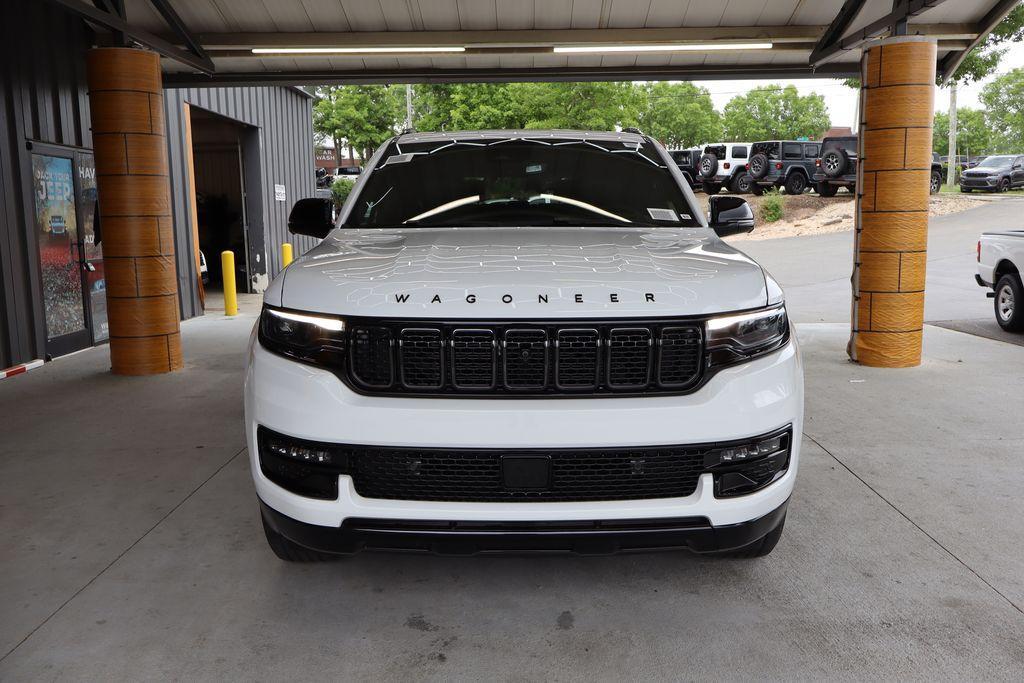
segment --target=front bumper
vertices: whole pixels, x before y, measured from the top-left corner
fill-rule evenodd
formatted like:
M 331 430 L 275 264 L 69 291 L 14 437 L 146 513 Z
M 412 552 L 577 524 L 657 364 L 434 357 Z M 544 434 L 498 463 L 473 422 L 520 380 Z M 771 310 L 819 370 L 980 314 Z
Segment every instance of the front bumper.
M 795 334 L 785 347 L 754 361 L 721 370 L 698 391 L 688 395 L 621 398 L 541 399 L 439 399 L 366 396 L 351 391 L 333 373 L 276 356 L 251 341 L 245 387 L 246 430 L 252 475 L 259 498 L 267 507 L 297 522 L 339 530 L 351 519 L 447 522 L 552 522 L 700 518 L 712 527 L 725 527 L 761 518 L 784 504 L 793 489 L 799 458 L 803 411 L 803 375 Z M 752 494 L 716 499 L 712 474 L 702 474 L 694 492 L 686 497 L 574 502 L 456 502 L 396 500 L 360 497 L 350 476 L 339 475 L 337 500 L 321 500 L 297 495 L 268 480 L 260 469 L 256 434 L 260 425 L 285 435 L 320 442 L 426 448 L 553 449 L 677 445 L 748 439 L 792 424 L 793 437 L 788 468 L 778 480 Z
M 303 547 L 323 553 L 347 555 L 366 550 L 421 552 L 448 555 L 515 553 L 571 553 L 583 555 L 601 555 L 625 552 L 684 549 L 702 553 L 735 550 L 751 544 L 762 538 L 783 522 L 788 504 L 786 499 L 780 506 L 759 518 L 736 524 L 714 527 L 703 517 L 638 520 L 607 520 L 587 522 L 464 522 L 350 518 L 339 527 L 327 527 L 304 523 L 288 517 L 261 502 L 261 513 L 266 524 L 275 531 Z
M 978 177 L 971 177 L 962 175 L 960 181 L 961 188 L 995 190 L 998 186 L 999 178 L 986 176 Z

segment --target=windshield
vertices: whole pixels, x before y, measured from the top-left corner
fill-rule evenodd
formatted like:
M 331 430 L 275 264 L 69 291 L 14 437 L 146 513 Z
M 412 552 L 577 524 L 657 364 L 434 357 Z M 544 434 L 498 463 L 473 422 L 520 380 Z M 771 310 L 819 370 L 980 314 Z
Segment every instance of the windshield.
M 410 144 L 390 143 L 359 194 L 343 227 L 374 228 L 388 227 L 485 226 L 648 226 L 697 227 L 701 224 L 654 146 L 648 142 L 573 140 L 546 138 L 536 140 L 517 138 L 451 140 Z
M 1009 165 L 1012 158 L 1012 156 L 992 156 L 986 158 L 977 164 L 976 168 L 1001 168 Z

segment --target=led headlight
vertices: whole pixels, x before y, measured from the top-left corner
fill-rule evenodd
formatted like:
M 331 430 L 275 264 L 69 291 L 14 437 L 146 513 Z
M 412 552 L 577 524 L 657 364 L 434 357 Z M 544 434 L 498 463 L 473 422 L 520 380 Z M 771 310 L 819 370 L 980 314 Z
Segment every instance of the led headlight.
M 346 348 L 346 331 L 345 322 L 339 318 L 264 307 L 261 316 L 259 330 L 259 342 L 269 350 L 313 364 L 334 367 L 343 366 Z
M 712 366 L 729 364 L 746 360 L 778 349 L 789 340 L 789 327 L 787 314 L 784 304 L 752 312 L 711 318 L 707 322 L 707 330 L 706 335 L 709 354 L 709 361 Z

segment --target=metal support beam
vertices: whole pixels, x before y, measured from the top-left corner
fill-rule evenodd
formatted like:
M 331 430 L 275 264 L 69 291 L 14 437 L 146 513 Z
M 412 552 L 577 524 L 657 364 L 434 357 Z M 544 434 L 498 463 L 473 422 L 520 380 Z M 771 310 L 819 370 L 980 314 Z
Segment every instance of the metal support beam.
M 159 54 L 179 62 L 206 74 L 213 74 L 216 68 L 208 57 L 203 58 L 181 49 L 165 39 L 133 26 L 118 17 L 79 0 L 48 0 L 92 22 L 116 32 L 122 33 L 141 45 L 151 49 Z
M 851 34 L 823 48 L 815 59 L 810 60 L 811 67 L 815 68 L 836 58 L 844 52 L 858 48 L 871 40 L 891 31 L 895 25 L 911 17 L 922 13 L 945 2 L 947 0 L 908 0 L 895 10 Z
M 207 61 L 213 67 L 212 62 L 201 44 L 193 35 L 185 23 L 173 8 L 168 0 L 149 0 L 151 5 L 155 8 L 167 24 L 184 43 L 187 49 L 198 58 Z
M 983 43 L 987 38 L 990 32 L 1019 4 L 1020 0 L 1001 0 L 978 22 L 977 35 L 965 49 L 950 54 L 940 60 L 938 67 L 938 76 L 943 85 L 947 84 L 971 51 Z
M 838 13 L 815 46 L 808 61 L 813 64 L 820 59 L 825 49 L 839 42 L 852 23 L 866 4 L 866 0 L 846 0 Z
M 813 73 L 803 64 L 777 65 L 713 65 L 631 67 L 584 67 L 476 69 L 451 69 L 429 68 L 424 69 L 295 71 L 219 72 L 212 78 L 190 73 L 167 73 L 164 78 L 164 86 L 168 88 L 181 87 L 274 85 L 428 83 L 483 82 L 533 82 L 664 80 L 713 80 L 747 78 L 818 78 L 823 77 L 846 78 L 860 74 L 860 62 L 830 64 Z

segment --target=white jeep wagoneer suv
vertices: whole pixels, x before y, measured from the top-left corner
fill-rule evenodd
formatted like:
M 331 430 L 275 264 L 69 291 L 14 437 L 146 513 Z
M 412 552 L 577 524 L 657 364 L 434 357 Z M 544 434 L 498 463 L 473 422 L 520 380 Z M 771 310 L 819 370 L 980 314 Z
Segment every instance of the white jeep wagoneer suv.
M 335 222 L 328 199 L 304 199 L 295 204 L 289 220 L 291 231 L 324 239 L 273 280 L 251 341 L 245 389 L 246 428 L 252 472 L 270 547 L 284 560 L 315 560 L 371 548 L 449 553 L 544 551 L 591 553 L 674 548 L 751 557 L 770 553 L 780 537 L 797 470 L 803 414 L 802 364 L 778 284 L 757 264 L 719 237 L 753 229 L 751 209 L 739 197 L 711 197 L 708 219 L 665 148 L 642 134 L 557 131 L 491 131 L 402 135 L 383 145 L 366 166 Z

